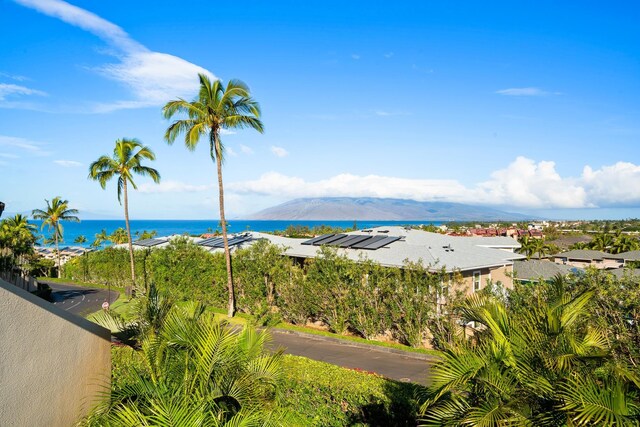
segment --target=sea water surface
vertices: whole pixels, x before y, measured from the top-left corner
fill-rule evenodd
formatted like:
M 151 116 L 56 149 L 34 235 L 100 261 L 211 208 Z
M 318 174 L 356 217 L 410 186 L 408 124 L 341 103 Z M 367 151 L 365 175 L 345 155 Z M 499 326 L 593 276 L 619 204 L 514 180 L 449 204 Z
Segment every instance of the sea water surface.
M 205 233 L 220 230 L 220 224 L 218 220 L 130 220 L 132 239 L 136 241 L 135 232 L 156 231 L 158 236 L 165 236 L 179 234 L 199 235 Z M 61 244 L 65 246 L 83 246 L 88 247 L 95 239 L 95 235 L 105 230 L 108 235 L 118 228 L 126 226 L 124 220 L 84 220 L 78 223 L 68 222 L 62 222 L 64 233 L 64 240 Z M 306 226 L 310 228 L 323 225 L 334 227 L 349 228 L 354 226 L 354 221 L 325 221 L 321 220 L 313 221 L 269 220 L 229 220 L 228 225 L 228 233 L 238 233 L 246 231 L 271 232 L 285 229 L 291 225 L 296 226 Z M 440 222 L 419 221 L 355 221 L 358 229 L 382 226 L 432 224 L 440 226 Z M 41 221 L 31 221 L 38 226 L 39 234 L 49 235 L 47 228 L 40 230 Z M 73 242 L 77 237 L 82 235 L 88 241 L 82 245 Z

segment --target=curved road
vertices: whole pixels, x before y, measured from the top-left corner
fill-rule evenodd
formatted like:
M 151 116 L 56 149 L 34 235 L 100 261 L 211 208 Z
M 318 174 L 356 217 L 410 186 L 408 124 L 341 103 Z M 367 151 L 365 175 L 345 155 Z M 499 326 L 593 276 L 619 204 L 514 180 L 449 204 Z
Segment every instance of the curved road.
M 285 353 L 301 356 L 348 368 L 374 372 L 389 378 L 401 381 L 406 381 L 424 384 L 428 384 L 429 362 L 424 356 L 408 352 L 391 352 L 386 349 L 372 345 L 353 344 L 349 342 L 314 335 L 293 333 L 275 328 L 270 331 L 272 339 L 269 347 L 275 349 L 282 348 Z M 52 295 L 55 305 L 69 312 L 82 316 L 86 316 L 101 309 L 102 303 L 108 299 L 108 290 L 92 288 L 43 281 L 39 282 L 49 284 L 53 290 Z M 112 291 L 110 300 L 111 304 L 119 297 L 118 292 Z
M 88 315 L 101 309 L 102 305 L 106 300 L 112 303 L 119 297 L 119 293 L 115 291 L 111 291 L 110 297 L 108 289 L 101 289 L 77 286 L 68 284 L 63 284 L 51 282 L 44 280 L 39 280 L 40 283 L 44 283 L 48 285 L 52 288 L 52 294 L 53 304 L 62 309 L 69 312 L 83 317 Z

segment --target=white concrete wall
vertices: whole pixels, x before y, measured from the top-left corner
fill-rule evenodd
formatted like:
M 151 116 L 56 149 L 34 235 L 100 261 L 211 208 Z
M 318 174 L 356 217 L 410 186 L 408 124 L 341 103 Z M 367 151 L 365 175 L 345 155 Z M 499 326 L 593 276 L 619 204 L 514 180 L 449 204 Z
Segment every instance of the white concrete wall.
M 111 363 L 109 331 L 93 323 L 59 309 L 52 304 L 18 288 L 0 280 L 0 426 L 58 427 L 74 425 L 97 401 L 101 393 L 109 390 Z

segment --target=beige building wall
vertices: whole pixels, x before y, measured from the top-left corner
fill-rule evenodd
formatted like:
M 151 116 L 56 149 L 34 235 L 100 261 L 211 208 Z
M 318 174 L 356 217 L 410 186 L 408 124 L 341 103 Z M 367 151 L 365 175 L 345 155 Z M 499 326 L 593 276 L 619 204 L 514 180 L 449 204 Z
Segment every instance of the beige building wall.
M 109 390 L 111 363 L 109 331 L 93 323 L 59 309 L 52 304 L 25 291 L 0 280 L 0 426 L 19 426 L 40 427 L 73 426 L 97 401 L 101 393 Z
M 468 295 L 474 293 L 474 289 L 475 281 L 479 278 L 480 285 L 479 289 L 485 288 L 487 284 L 487 280 L 491 280 L 494 284 L 500 281 L 505 288 L 509 289 L 513 288 L 513 265 L 506 265 L 506 266 L 483 268 L 475 270 L 468 270 L 461 272 L 463 281 L 464 292 Z

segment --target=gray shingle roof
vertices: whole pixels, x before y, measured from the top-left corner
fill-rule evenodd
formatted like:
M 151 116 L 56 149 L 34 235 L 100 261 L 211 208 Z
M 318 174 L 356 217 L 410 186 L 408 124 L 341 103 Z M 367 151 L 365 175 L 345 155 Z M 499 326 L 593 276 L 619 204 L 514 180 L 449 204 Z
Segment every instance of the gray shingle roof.
M 604 252 L 595 250 L 573 250 L 565 252 L 559 253 L 554 255 L 555 258 L 563 258 L 579 260 L 586 260 L 590 261 L 595 260 L 601 260 L 606 257 L 609 258 L 611 254 L 608 254 Z
M 610 255 L 609 258 L 624 260 L 629 261 L 640 261 L 640 250 L 637 250 L 633 251 L 624 252 L 614 255 Z
M 559 264 L 546 260 L 516 260 L 513 267 L 514 273 L 514 278 L 527 281 L 550 280 L 559 274 L 563 276 L 585 270 L 574 267 L 560 264 Z
M 628 277 L 627 276 L 640 279 L 640 269 L 622 268 L 618 268 L 616 269 L 606 270 L 608 274 L 609 273 L 612 274 L 618 278 Z
M 385 266 L 403 266 L 406 260 L 413 262 L 419 261 L 435 270 L 445 267 L 447 271 L 458 270 L 474 270 L 482 268 L 511 265 L 514 259 L 521 259 L 525 256 L 511 252 L 521 246 L 517 241 L 509 237 L 473 237 L 451 236 L 394 226 L 373 228 L 371 233 L 367 233 L 361 230 L 344 234 L 355 235 L 384 235 L 401 237 L 401 239 L 392 243 L 387 246 L 374 251 L 348 248 L 339 249 L 338 253 L 356 261 L 364 257 Z M 273 243 L 287 247 L 286 254 L 293 257 L 312 258 L 316 256 L 320 247 L 300 244 L 309 239 L 295 239 L 259 233 L 252 233 L 255 238 L 266 238 Z

